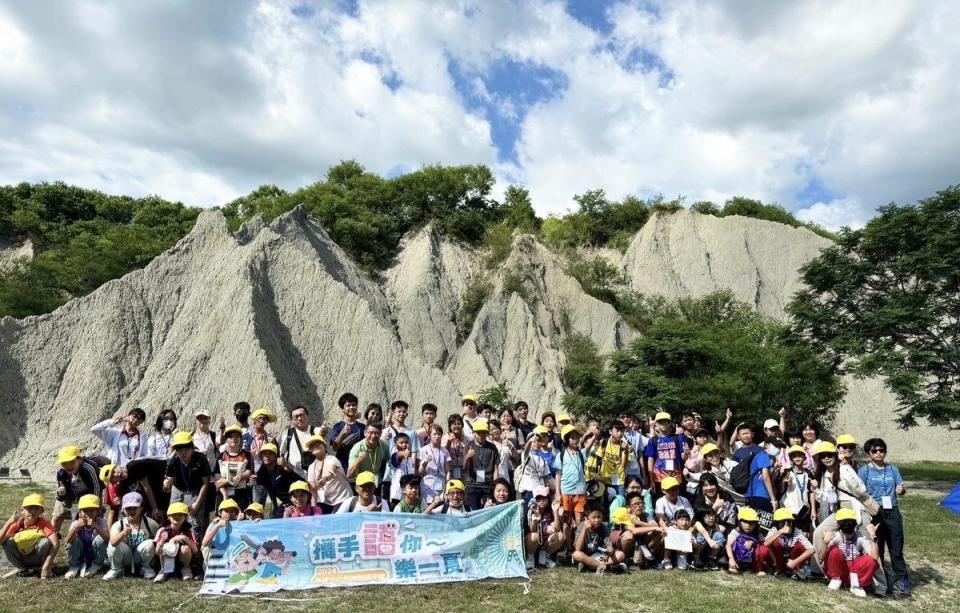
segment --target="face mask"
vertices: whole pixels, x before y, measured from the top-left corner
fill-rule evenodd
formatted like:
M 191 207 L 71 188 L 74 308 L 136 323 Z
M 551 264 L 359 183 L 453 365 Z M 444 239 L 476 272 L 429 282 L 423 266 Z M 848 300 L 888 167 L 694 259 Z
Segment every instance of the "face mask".
M 779 454 L 779 449 L 773 446 L 769 446 L 768 448 L 767 446 L 766 452 L 769 456 L 773 457 L 777 457 Z
M 173 430 L 176 426 L 176 422 L 173 420 L 171 420 L 167 419 L 169 420 L 164 420 L 162 423 L 162 427 L 167 430 Z

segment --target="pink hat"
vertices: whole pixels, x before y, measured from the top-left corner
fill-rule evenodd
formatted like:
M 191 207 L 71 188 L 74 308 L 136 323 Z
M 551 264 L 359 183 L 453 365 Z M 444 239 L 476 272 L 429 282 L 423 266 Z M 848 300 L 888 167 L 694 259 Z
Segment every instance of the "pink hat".
M 142 506 L 143 500 L 142 496 L 136 492 L 129 492 L 123 496 L 121 504 L 121 508 L 140 507 Z
M 543 497 L 549 497 L 550 491 L 548 487 L 544 486 L 540 486 L 533 489 L 532 493 L 533 493 L 534 498 Z

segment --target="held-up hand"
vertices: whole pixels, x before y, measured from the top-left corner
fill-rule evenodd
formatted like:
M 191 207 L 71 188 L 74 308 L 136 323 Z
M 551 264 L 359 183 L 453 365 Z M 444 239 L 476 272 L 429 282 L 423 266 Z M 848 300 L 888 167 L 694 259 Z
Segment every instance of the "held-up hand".
M 789 524 L 785 524 L 782 528 L 779 529 L 779 532 L 784 535 L 790 535 L 792 531 L 792 529 L 790 525 Z
M 62 497 L 66 495 L 66 489 L 64 485 L 60 484 L 57 489 L 57 496 Z
M 895 488 L 895 493 L 898 495 L 903 495 L 905 491 L 905 487 L 904 487 L 903 483 L 899 483 Z
M 360 463 L 364 462 L 368 457 L 368 455 L 366 451 L 360 451 L 360 452 L 357 457 L 357 462 Z
M 781 406 L 779 409 L 778 414 L 782 419 L 786 416 L 787 410 L 785 407 Z
M 166 492 L 170 492 L 174 483 L 174 481 L 172 477 L 166 477 L 163 482 L 163 490 Z
M 734 414 L 732 410 L 733 409 L 727 408 L 725 414 L 725 415 L 727 419 L 731 419 L 732 418 Z
M 217 523 L 218 527 L 220 528 L 224 528 L 229 524 L 229 520 L 225 518 L 220 518 Z
M 219 419 L 219 427 L 220 431 L 223 431 L 226 427 L 226 425 L 225 418 L 221 415 Z
M 467 458 L 465 459 L 471 459 L 476 455 L 475 450 L 476 449 L 471 448 L 467 453 L 465 457 Z

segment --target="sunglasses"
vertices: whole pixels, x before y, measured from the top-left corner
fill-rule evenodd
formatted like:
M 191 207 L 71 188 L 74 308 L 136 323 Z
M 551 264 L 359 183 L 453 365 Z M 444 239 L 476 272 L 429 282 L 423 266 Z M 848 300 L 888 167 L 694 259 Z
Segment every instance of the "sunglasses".
M 870 450 L 870 453 L 884 453 L 884 455 L 887 451 L 887 448 L 877 447 Z

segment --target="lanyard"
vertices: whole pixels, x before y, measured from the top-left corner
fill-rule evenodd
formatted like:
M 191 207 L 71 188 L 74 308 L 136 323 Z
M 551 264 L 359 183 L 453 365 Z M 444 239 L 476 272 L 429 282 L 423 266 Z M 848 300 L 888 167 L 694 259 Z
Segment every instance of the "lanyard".
M 794 472 L 795 479 L 797 482 L 798 488 L 801 494 L 806 493 L 807 482 L 809 481 L 809 477 L 803 473 L 798 473 Z M 805 478 L 801 481 L 800 477 L 802 474 Z
M 140 439 L 139 432 L 132 435 L 128 434 L 125 430 L 121 430 L 120 434 L 125 437 L 125 442 L 124 446 L 125 450 L 125 456 L 129 459 L 136 459 L 140 444 Z M 133 439 L 134 444 L 131 452 L 131 439 Z M 118 452 L 120 448 L 120 444 L 118 440 Z
M 879 472 L 883 483 L 883 491 L 886 492 L 886 476 L 888 465 L 885 464 L 882 470 L 876 468 L 875 465 L 871 464 L 871 469 Z
M 378 464 L 380 449 L 380 445 L 378 441 L 376 448 L 376 452 L 371 451 L 368 446 L 366 451 L 370 452 L 371 462 L 371 472 L 378 473 Z

